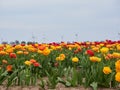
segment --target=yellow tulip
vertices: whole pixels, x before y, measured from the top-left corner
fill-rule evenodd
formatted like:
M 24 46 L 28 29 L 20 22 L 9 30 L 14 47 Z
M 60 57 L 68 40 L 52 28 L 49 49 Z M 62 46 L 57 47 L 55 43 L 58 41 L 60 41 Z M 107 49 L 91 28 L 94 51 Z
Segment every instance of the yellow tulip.
M 104 74 L 109 74 L 113 71 L 109 68 L 111 67 L 104 67 L 103 70 Z
M 114 58 L 120 58 L 120 53 L 115 52 L 114 51 L 112 55 L 113 57 Z
M 116 72 L 115 79 L 118 83 L 119 81 L 120 83 L 120 72 L 118 72 L 117 74 Z
M 17 51 L 17 55 L 18 53 L 19 55 L 24 53 L 22 52 L 24 51 Z
M 104 53 L 108 53 L 109 49 L 105 47 L 104 47 L 100 49 L 101 53 L 106 54 Z
M 120 72 L 120 60 L 119 60 L 115 62 L 115 64 L 116 72 Z
M 118 45 L 116 46 L 118 51 L 120 51 L 120 45 Z
M 65 60 L 65 56 L 66 58 L 65 54 L 60 54 L 57 58 L 56 56 L 56 60 L 61 61 Z
M 51 50 L 47 48 L 43 50 L 42 53 L 42 54 L 46 56 L 49 55 L 51 51 L 49 51 Z
M 93 57 L 90 57 L 90 61 L 95 62 L 100 62 L 101 60 L 101 58 L 95 56 L 91 56 Z
M 31 62 L 27 60 L 28 61 L 23 62 L 27 65 L 30 66 L 32 63 Z
M 73 57 L 72 59 L 72 63 L 73 62 L 77 63 L 79 60 L 77 57 Z

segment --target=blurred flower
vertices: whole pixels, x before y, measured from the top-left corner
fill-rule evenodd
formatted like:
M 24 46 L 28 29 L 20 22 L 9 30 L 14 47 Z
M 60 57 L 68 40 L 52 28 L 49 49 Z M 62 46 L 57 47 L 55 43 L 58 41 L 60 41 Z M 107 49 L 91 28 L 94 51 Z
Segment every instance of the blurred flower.
M 40 50 L 36 51 L 40 54 L 42 54 L 42 51 Z
M 30 66 L 32 63 L 31 62 L 27 60 L 28 61 L 23 62 L 27 65 Z
M 120 72 L 117 72 L 115 76 L 115 80 L 120 83 Z
M 104 67 L 103 69 L 103 73 L 105 74 L 109 74 L 113 71 L 109 68 L 111 67 Z
M 49 51 L 51 50 L 47 48 L 43 50 L 42 53 L 42 54 L 46 56 L 49 55 L 51 51 Z
M 102 43 L 100 43 L 100 46 L 104 46 L 104 44 Z
M 32 52 L 36 52 L 37 50 L 37 49 L 33 47 L 29 47 L 28 50 L 28 51 Z
M 23 55 L 23 51 L 17 51 L 17 54 L 21 55 L 22 53 Z
M 6 68 L 7 71 L 10 72 L 12 71 L 12 65 L 8 65 Z
M 56 57 L 56 60 L 59 61 L 60 59 L 60 57 Z
M 5 60 L 2 60 L 3 65 L 4 64 L 7 64 L 8 62 L 8 61 L 4 59 Z
M 50 45 L 50 47 L 52 50 L 56 50 L 56 47 L 52 45 Z
M 79 47 L 73 52 L 76 54 L 82 51 L 83 50 Z
M 72 60 L 72 62 L 78 62 L 80 60 L 76 57 L 73 57 Z
M 7 53 L 8 52 L 2 51 L 0 51 L 0 55 L 6 55 Z
M 2 51 L 4 49 L 4 45 L 0 44 L 0 51 Z
M 114 58 L 120 58 L 120 53 L 115 52 L 114 51 L 112 55 L 113 57 Z
M 17 57 L 15 53 L 10 53 L 9 56 L 11 58 L 16 58 Z
M 23 55 L 28 55 L 30 53 L 27 51 L 22 52 L 25 54 Z
M 35 59 L 34 59 L 30 59 L 30 61 L 32 64 L 37 62 L 36 61 Z
M 105 54 L 105 59 L 108 60 L 112 59 L 113 57 L 113 55 L 111 54 L 107 54 L 106 56 Z
M 22 45 L 17 45 L 16 44 L 15 49 L 20 50 L 23 48 Z
M 109 44 L 105 46 L 108 48 L 112 48 L 112 45 Z
M 93 57 L 90 57 L 90 61 L 95 62 L 100 62 L 101 60 L 101 58 L 95 56 L 91 56 Z
M 42 45 L 37 48 L 42 51 L 47 47 L 43 45 Z
M 36 48 L 40 45 L 36 43 L 34 44 L 33 44 L 35 48 Z
M 118 51 L 120 51 L 120 45 L 118 45 L 116 46 Z
M 58 60 L 63 61 L 65 58 L 66 57 L 65 54 L 60 54 L 57 58 L 56 56 L 56 60 Z
M 65 54 L 60 54 L 59 56 L 61 61 L 65 59 L 66 55 L 65 57 Z
M 67 49 L 72 50 L 72 48 L 70 47 Z
M 55 46 L 55 51 L 57 49 L 58 50 L 62 50 L 62 47 L 60 46 Z M 54 50 L 54 49 L 53 48 L 53 50 Z
M 108 53 L 109 49 L 105 47 L 104 47 L 100 49 L 101 53 L 106 54 L 104 53 Z
M 10 48 L 6 49 L 6 52 L 9 53 L 13 53 L 13 48 Z
M 115 63 L 116 72 L 120 72 L 120 60 L 117 60 Z
M 86 53 L 87 54 L 91 56 L 94 56 L 94 52 L 91 50 L 87 50 Z
M 36 67 L 39 67 L 41 65 L 37 62 L 36 62 L 32 64 Z
M 93 47 L 92 50 L 96 52 L 99 52 L 99 48 L 97 47 Z

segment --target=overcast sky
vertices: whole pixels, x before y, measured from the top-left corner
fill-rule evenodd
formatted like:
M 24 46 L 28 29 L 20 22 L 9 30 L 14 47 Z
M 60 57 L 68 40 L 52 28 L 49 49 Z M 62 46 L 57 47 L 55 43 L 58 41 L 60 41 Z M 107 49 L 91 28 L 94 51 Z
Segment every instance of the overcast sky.
M 118 40 L 120 37 L 117 33 L 120 33 L 120 0 L 0 0 L 0 41 L 8 41 L 8 42 L 17 40 L 22 41 L 30 41 L 34 40 L 40 42 L 51 42 L 55 41 L 56 42 L 60 42 L 61 40 L 66 41 L 99 41 L 107 39 Z

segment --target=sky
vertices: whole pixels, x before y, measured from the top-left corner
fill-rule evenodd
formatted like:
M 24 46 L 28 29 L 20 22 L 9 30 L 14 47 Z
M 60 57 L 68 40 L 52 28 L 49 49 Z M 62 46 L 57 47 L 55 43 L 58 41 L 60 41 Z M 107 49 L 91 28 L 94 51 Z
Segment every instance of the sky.
M 64 42 L 71 41 L 102 41 L 108 39 L 115 40 L 119 40 L 120 38 L 120 0 L 0 0 L 0 42 L 4 41 L 8 41 L 8 42 L 17 40 L 22 41 L 36 41 L 41 43 L 42 42 L 55 42 L 66 41 Z

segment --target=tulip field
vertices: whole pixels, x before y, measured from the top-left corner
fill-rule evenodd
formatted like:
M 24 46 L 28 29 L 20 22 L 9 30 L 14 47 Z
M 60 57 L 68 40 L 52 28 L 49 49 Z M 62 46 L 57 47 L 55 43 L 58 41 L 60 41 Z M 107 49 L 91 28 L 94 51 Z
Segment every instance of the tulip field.
M 65 87 L 79 87 L 81 86 L 85 88 L 93 88 L 91 89 L 96 90 L 99 88 L 108 88 L 115 89 L 119 90 L 120 86 L 120 41 L 104 40 L 106 41 L 102 41 L 88 42 L 90 41 L 82 42 L 62 42 L 58 43 L 54 42 L 50 43 L 44 43 L 24 44 L 24 43 L 12 45 L 8 44 L 0 44 L 0 86 L 10 87 L 19 86 L 23 87 L 28 86 L 35 86 L 41 88 L 41 90 L 52 89 L 54 89 L 60 84 Z

